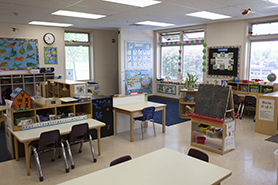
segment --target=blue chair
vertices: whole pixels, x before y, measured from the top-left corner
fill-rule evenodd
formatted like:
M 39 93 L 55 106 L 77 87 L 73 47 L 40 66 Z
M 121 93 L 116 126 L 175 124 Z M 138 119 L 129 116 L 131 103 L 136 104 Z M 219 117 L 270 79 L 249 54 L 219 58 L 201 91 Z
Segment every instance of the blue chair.
M 31 151 L 33 151 L 37 166 L 39 171 L 39 176 L 40 174 L 39 180 L 42 181 L 44 180 L 42 172 L 39 158 L 39 154 L 45 152 L 53 150 L 52 162 L 53 161 L 55 160 L 56 149 L 61 149 L 65 162 L 65 166 L 66 166 L 65 170 L 68 174 L 69 170 L 69 168 L 65 151 L 63 143 L 62 144 L 59 130 L 51 130 L 53 131 L 49 131 L 41 133 L 40 136 L 38 143 L 39 144 L 31 145 L 29 147 L 29 151 L 33 150 Z M 30 154 L 29 158 L 30 156 L 31 158 L 31 152 L 29 152 Z M 31 162 L 30 165 L 31 167 Z
M 141 125 L 142 139 L 144 139 L 144 133 L 146 130 L 147 125 L 148 121 L 151 121 L 153 124 L 154 135 L 156 136 L 155 126 L 153 118 L 155 110 L 155 107 L 153 106 L 149 107 L 144 108 L 142 112 L 143 112 L 143 116 L 134 118 L 134 120 L 136 120 L 141 121 Z

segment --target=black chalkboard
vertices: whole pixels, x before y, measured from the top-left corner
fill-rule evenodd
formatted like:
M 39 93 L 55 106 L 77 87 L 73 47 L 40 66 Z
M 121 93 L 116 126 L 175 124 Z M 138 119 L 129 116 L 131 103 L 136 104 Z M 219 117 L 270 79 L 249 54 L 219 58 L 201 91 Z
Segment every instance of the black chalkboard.
M 225 116 L 228 103 L 230 91 L 230 87 L 228 85 L 227 87 L 219 85 L 213 85 L 209 84 L 205 85 L 200 83 L 199 87 L 196 100 L 195 106 L 194 113 L 199 115 L 202 116 L 213 118 L 217 118 L 224 119 Z

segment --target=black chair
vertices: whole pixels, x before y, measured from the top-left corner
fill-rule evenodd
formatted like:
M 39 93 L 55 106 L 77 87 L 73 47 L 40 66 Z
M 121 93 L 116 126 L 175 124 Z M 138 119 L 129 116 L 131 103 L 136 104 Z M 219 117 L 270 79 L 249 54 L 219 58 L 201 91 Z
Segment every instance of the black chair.
M 205 153 L 199 150 L 192 148 L 188 151 L 188 155 L 192 157 L 194 157 L 198 159 L 202 160 L 206 162 L 209 162 L 209 156 Z
M 52 161 L 56 160 L 55 159 L 56 149 L 61 149 L 62 151 L 65 162 L 65 167 L 66 165 L 65 171 L 68 172 L 69 172 L 69 168 L 65 151 L 63 143 L 62 144 L 59 130 L 51 130 L 53 131 L 44 132 L 40 134 L 40 139 L 39 137 L 38 145 L 32 145 L 32 143 L 29 147 L 30 155 L 29 157 L 31 157 L 31 150 L 33 151 L 36 162 L 38 168 L 39 174 L 39 180 L 42 181 L 44 180 L 42 172 L 39 158 L 39 154 L 45 152 L 54 150 L 53 151 Z
M 97 161 L 94 148 L 93 146 L 92 137 L 89 132 L 89 130 L 88 123 L 85 123 L 81 124 L 73 125 L 71 129 L 71 133 L 70 133 L 68 138 L 66 141 L 67 148 L 70 158 L 71 164 L 71 168 L 74 169 L 75 167 L 70 146 L 71 144 L 75 144 L 80 143 L 79 152 L 80 153 L 82 152 L 82 148 L 84 141 L 89 141 L 90 145 L 91 152 L 93 157 L 93 162 L 95 162 Z
M 151 106 L 151 107 L 144 108 L 142 112 L 143 112 L 143 116 L 134 118 L 134 120 L 136 120 L 141 121 L 141 125 L 142 139 L 144 139 L 144 133 L 146 130 L 148 121 L 151 121 L 153 124 L 154 135 L 156 136 L 155 126 L 153 118 L 155 110 L 155 107 Z
M 239 114 L 242 106 L 242 104 L 239 100 L 239 98 L 237 94 L 233 94 L 233 96 L 234 108 L 237 109 L 237 114 Z
M 121 157 L 120 157 L 114 160 L 110 163 L 110 167 L 116 165 L 120 163 L 123 163 L 124 162 L 132 159 L 130 155 L 126 155 Z
M 254 118 L 253 120 L 255 123 L 256 109 L 256 97 L 254 96 L 247 96 L 249 95 L 245 96 L 245 99 L 241 110 L 240 119 L 242 119 L 242 115 L 244 111 L 244 110 L 248 111 L 248 115 L 250 116 L 250 110 L 255 112 Z

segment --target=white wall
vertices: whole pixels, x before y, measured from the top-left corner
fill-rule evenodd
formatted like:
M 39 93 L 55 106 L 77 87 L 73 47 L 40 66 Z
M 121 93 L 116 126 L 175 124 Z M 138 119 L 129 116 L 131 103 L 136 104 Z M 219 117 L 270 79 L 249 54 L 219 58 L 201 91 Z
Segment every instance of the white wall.
M 0 24 L 0 37 L 15 38 L 23 38 L 34 39 L 38 39 L 39 57 L 40 68 L 41 67 L 55 67 L 55 75 L 57 75 L 62 74 L 64 77 L 64 67 L 65 69 L 64 60 L 65 56 L 64 49 L 64 33 L 62 28 L 52 27 L 33 26 L 29 25 Z M 58 65 L 44 65 L 43 47 L 48 46 L 50 45 L 45 44 L 43 40 L 43 35 L 48 32 L 50 32 L 54 34 L 55 38 L 55 43 L 50 46 L 57 47 L 58 53 Z M 14 27 L 18 29 L 15 33 L 12 33 L 12 31 L 11 27 Z M 1 74 L 10 74 L 11 72 L 8 72 L 4 71 L 6 72 L 1 72 Z M 19 72 L 28 73 L 28 71 L 22 71 L 22 70 Z
M 125 45 L 125 41 L 142 41 L 153 42 L 153 31 L 149 30 L 142 30 L 124 29 L 123 28 L 119 30 L 119 67 L 118 73 L 119 75 L 119 92 L 120 94 L 124 94 L 126 93 L 125 86 Z M 153 59 L 153 64 L 155 64 L 155 59 Z M 154 71 L 153 69 L 153 73 L 154 75 Z
M 64 28 L 42 26 L 22 25 L 0 24 L 0 37 L 15 38 L 27 38 L 38 39 L 39 59 L 40 67 L 55 67 L 55 75 L 62 75 L 65 79 L 65 55 L 64 32 Z M 90 32 L 93 36 L 93 59 L 94 65 L 93 69 L 94 71 L 93 80 L 100 83 L 100 94 L 107 95 L 118 94 L 118 48 L 117 31 L 97 30 L 87 30 L 73 29 L 67 28 L 68 31 L 85 31 Z M 44 43 L 43 39 L 43 35 L 48 32 L 54 33 L 56 39 L 55 43 L 50 46 L 57 47 L 58 53 L 58 65 L 44 65 L 43 47 L 48 46 Z M 7 74 L 26 73 L 30 72 L 27 70 L 21 70 L 19 71 L 0 71 L 1 75 Z M 11 27 L 15 27 L 19 29 L 16 33 L 12 33 Z M 112 39 L 115 39 L 115 43 L 112 43 Z

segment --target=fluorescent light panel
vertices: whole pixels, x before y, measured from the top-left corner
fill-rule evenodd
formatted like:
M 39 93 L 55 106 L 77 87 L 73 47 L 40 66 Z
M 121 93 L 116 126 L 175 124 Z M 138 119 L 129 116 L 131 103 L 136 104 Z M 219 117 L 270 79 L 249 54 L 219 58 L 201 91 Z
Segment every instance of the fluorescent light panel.
M 231 16 L 228 16 L 215 13 L 204 11 L 199 11 L 201 12 L 197 12 L 188 14 L 185 15 L 196 17 L 208 19 L 214 20 L 221 19 L 231 18 Z
M 158 26 L 164 27 L 168 26 L 172 26 L 175 24 L 164 23 L 160 22 L 148 21 L 144 21 L 140 22 L 135 23 L 137 24 L 145 25 Z
M 145 7 L 160 3 L 161 3 L 160 1 L 150 0 L 102 0 L 104 1 L 116 3 L 128 5 L 133 6 L 141 7 Z
M 67 27 L 72 26 L 72 24 L 60 23 L 49 22 L 35 21 L 31 21 L 33 22 L 29 22 L 28 24 L 37 25 L 52 26 L 63 27 Z
M 268 1 L 273 3 L 278 4 L 278 0 L 268 0 Z
M 71 11 L 59 10 L 51 14 L 54 15 L 58 15 L 62 16 L 75 17 L 82 18 L 93 19 L 97 19 L 102 18 L 107 16 L 105 15 L 91 14 L 87 13 L 77 12 Z

